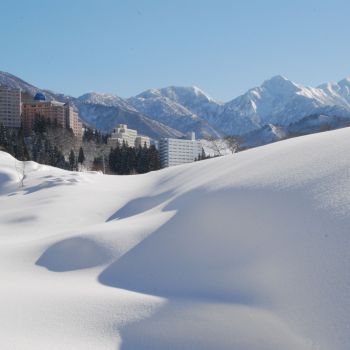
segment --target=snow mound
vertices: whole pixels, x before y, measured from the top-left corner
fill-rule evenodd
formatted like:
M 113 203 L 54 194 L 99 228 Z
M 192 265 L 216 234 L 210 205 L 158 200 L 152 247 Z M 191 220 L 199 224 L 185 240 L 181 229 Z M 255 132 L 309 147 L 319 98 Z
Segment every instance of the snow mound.
M 292 139 L 231 155 L 136 176 L 104 176 L 96 174 L 79 174 L 33 164 L 25 178 L 23 188 L 18 186 L 13 158 L 0 152 L 0 272 L 3 281 L 0 288 L 0 306 L 1 348 L 40 349 L 153 349 L 327 350 L 346 350 L 350 348 L 348 291 L 350 283 L 349 267 L 350 188 L 349 181 L 350 155 L 350 128 Z M 39 186 L 51 179 L 55 186 Z M 79 177 L 72 187 L 66 184 Z M 41 190 L 29 191 L 38 186 Z

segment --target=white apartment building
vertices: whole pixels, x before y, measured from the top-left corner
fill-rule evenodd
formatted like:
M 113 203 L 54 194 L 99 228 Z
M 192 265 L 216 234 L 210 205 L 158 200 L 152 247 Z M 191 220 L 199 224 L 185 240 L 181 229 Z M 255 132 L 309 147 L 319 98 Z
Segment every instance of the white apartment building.
M 120 145 L 121 144 L 125 141 L 129 147 L 138 147 L 140 146 L 143 147 L 145 143 L 147 147 L 150 147 L 150 138 L 146 136 L 140 135 L 138 135 L 137 130 L 129 129 L 126 124 L 119 124 L 113 131 L 109 140 L 108 141 L 110 145 L 115 145 L 118 141 Z
M 116 142 L 118 141 L 121 145 L 122 144 L 124 140 L 128 145 L 132 147 L 135 145 L 135 141 L 137 136 L 137 131 L 132 129 L 128 129 L 127 125 L 125 124 L 120 124 L 116 127 L 118 128 L 113 129 L 110 140 Z
M 195 134 L 192 132 L 189 139 L 180 139 L 164 138 L 160 140 L 159 146 L 161 166 L 164 167 L 168 167 L 188 163 L 194 162 L 197 157 L 202 153 L 202 146 L 200 141 L 195 139 Z
M 21 124 L 21 91 L 20 89 L 5 87 L 7 86 L 0 86 L 0 121 L 5 127 L 16 128 L 20 128 Z
M 151 147 L 150 146 L 150 138 L 146 136 L 140 135 L 138 135 L 135 140 L 135 147 L 144 147 L 146 145 L 147 148 Z

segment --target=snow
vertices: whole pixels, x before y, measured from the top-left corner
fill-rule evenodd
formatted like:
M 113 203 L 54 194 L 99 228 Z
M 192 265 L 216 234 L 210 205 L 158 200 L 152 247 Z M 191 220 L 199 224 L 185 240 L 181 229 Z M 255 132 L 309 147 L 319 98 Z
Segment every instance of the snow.
M 177 129 L 185 133 L 189 131 L 194 131 L 200 136 L 213 136 L 218 137 L 222 134 L 210 125 L 210 118 L 217 113 L 223 104 L 212 98 L 197 87 L 179 87 L 172 86 L 160 89 L 150 89 L 134 97 L 129 98 L 128 102 L 139 111 L 159 121 Z
M 350 158 L 350 128 L 292 139 L 227 156 L 134 176 L 107 176 L 95 173 L 78 173 L 27 163 L 24 187 L 19 187 L 18 162 L 6 153 L 0 152 L 0 349 L 105 349 L 229 349 L 252 350 L 348 350 L 350 346 L 349 318 L 350 308 L 349 300 L 350 188 L 349 180 Z
M 324 84 L 316 88 L 303 86 L 295 83 L 281 76 L 275 76 L 270 79 L 265 81 L 261 86 L 251 89 L 246 93 L 226 103 L 222 111 L 217 115 L 213 117 L 212 124 L 226 133 L 236 135 L 243 135 L 263 127 L 269 124 L 276 124 L 282 126 L 286 126 L 295 123 L 304 118 L 316 114 L 326 114 L 332 116 L 345 117 L 349 118 L 350 114 L 350 83 L 345 79 L 338 83 Z

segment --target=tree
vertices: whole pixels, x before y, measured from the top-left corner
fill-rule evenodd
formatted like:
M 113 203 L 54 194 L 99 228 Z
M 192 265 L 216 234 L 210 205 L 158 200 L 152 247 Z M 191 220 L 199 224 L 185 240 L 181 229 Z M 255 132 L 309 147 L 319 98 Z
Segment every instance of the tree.
M 222 156 L 227 148 L 227 147 L 223 139 L 217 138 L 211 136 L 204 139 L 208 140 L 207 141 L 207 147 L 211 149 L 213 151 L 213 155 L 216 156 Z
M 205 152 L 203 147 L 202 146 L 201 157 L 200 155 L 201 160 L 207 159 L 208 157 Z
M 76 166 L 76 161 L 75 154 L 73 150 L 73 148 L 70 152 L 69 159 L 70 170 L 75 170 Z
M 78 160 L 78 164 L 79 162 L 82 166 L 83 162 L 84 164 L 85 158 L 84 152 L 82 147 L 80 147 L 79 151 Z
M 227 145 L 231 152 L 233 154 L 237 152 L 239 148 L 239 139 L 237 137 L 231 136 L 227 136 L 223 139 L 225 140 Z
M 49 119 L 44 117 L 40 115 L 36 115 L 34 119 L 33 127 L 33 131 L 36 133 L 42 134 L 46 132 L 49 125 L 50 124 Z
M 155 146 L 153 145 L 152 144 L 148 150 L 149 158 L 148 156 L 149 162 L 149 169 L 150 171 L 159 170 L 161 167 L 160 162 L 160 158 L 159 153 Z

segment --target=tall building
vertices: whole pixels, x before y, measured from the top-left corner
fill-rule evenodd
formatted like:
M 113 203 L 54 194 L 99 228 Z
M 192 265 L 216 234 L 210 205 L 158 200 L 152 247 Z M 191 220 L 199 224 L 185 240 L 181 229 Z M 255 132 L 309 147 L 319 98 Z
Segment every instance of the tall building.
M 190 139 L 182 139 L 164 138 L 160 140 L 159 146 L 161 166 L 164 167 L 168 167 L 188 163 L 194 162 L 197 157 L 202 153 L 202 146 L 200 141 L 195 139 L 195 134 L 192 132 L 190 135 Z
M 47 101 L 45 95 L 39 92 L 37 93 L 32 101 L 27 101 L 23 103 L 22 112 L 22 116 L 24 131 L 26 135 L 29 135 L 33 127 L 36 116 L 41 116 L 51 120 L 53 122 L 57 122 L 57 124 L 63 127 L 70 127 L 73 131 L 74 135 L 79 138 L 82 138 L 82 124 L 79 120 L 78 113 L 74 109 L 69 103 L 65 104 L 60 102 L 54 101 Z
M 19 128 L 21 125 L 21 91 L 20 89 L 5 87 L 7 86 L 0 86 L 0 122 L 6 127 L 15 128 Z
M 74 134 L 78 139 L 82 139 L 83 133 L 83 125 L 79 118 L 78 112 L 74 109 L 74 107 L 69 104 L 69 102 L 65 104 L 65 122 L 67 127 L 71 128 Z
M 108 143 L 112 146 L 116 145 L 117 143 L 122 144 L 124 140 L 126 142 L 128 146 L 133 147 L 138 147 L 140 146 L 143 147 L 145 143 L 148 148 L 150 145 L 150 138 L 146 136 L 140 135 L 138 135 L 137 130 L 131 129 L 128 128 L 126 124 L 119 124 L 113 131 L 110 138 L 109 137 Z

